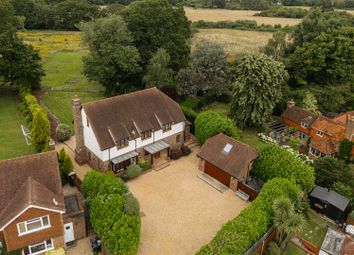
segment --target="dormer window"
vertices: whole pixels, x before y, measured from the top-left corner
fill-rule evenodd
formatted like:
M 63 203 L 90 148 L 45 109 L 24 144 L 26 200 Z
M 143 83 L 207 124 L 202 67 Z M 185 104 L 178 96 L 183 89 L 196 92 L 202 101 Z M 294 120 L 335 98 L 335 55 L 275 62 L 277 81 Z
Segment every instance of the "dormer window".
M 317 136 L 323 137 L 324 133 L 321 131 L 317 130 L 316 133 Z
M 306 128 L 308 128 L 308 124 L 304 122 L 301 122 L 301 127 Z
M 117 144 L 118 149 L 125 148 L 123 147 L 128 147 L 129 145 L 129 140 L 130 139 L 127 138 L 119 140 L 119 142 Z
M 149 130 L 141 132 L 141 140 L 145 140 L 146 139 L 151 138 L 151 130 Z
M 86 119 L 86 124 L 88 128 L 89 126 L 89 121 L 87 117 Z
M 172 126 L 172 123 L 167 123 L 169 124 L 164 124 L 162 127 L 163 132 L 167 132 L 167 131 L 171 130 Z

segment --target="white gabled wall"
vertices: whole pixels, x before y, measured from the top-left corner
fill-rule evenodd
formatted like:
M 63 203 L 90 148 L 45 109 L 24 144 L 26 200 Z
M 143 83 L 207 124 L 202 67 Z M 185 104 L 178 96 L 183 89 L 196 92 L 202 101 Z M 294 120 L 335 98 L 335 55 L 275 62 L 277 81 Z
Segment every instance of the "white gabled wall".
M 176 134 L 182 132 L 184 129 L 185 123 L 183 122 L 171 125 L 171 130 L 164 132 L 161 130 L 156 131 L 152 133 L 152 137 L 143 141 L 139 136 L 137 139 L 129 141 L 129 145 L 126 147 L 118 150 L 116 146 L 112 147 L 112 148 L 101 151 L 94 133 L 90 125 L 87 127 L 87 118 L 83 108 L 82 110 L 82 118 L 85 146 L 91 151 L 99 158 L 103 161 L 107 161 L 111 159 L 119 156 L 139 148 L 144 147 L 155 142 Z
M 87 124 L 87 117 L 85 112 L 83 108 L 82 111 L 82 120 L 83 128 L 84 142 L 85 146 L 99 158 L 102 160 L 103 160 L 103 153 L 100 148 L 94 133 L 90 125 L 88 127 Z

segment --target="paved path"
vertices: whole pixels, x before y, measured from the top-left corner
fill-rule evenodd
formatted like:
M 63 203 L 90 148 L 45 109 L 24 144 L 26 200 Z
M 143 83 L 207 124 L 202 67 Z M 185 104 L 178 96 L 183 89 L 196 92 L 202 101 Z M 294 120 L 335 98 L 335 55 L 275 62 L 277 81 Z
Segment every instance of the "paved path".
M 200 172 L 198 169 L 198 160 L 196 156 L 196 151 L 200 148 L 196 147 L 191 155 L 175 161 L 171 161 L 169 166 L 159 171 L 152 171 L 129 182 L 128 185 L 131 191 L 138 199 L 143 213 L 141 231 L 141 241 L 138 255 L 150 255 L 169 254 L 174 255 L 193 254 L 212 239 L 223 224 L 237 216 L 241 210 L 245 208 L 248 204 L 239 198 L 235 196 L 231 190 L 221 193 L 207 183 L 197 177 Z
M 65 151 L 71 158 L 74 166 L 74 171 L 79 179 L 82 181 L 84 177 L 84 176 L 87 172 L 92 170 L 92 169 L 89 165 L 85 164 L 80 166 L 75 160 L 75 152 L 74 154 L 75 146 L 75 136 L 72 136 L 69 140 L 63 143 L 57 143 L 56 146 L 56 151 L 58 151 L 59 152 L 63 147 Z

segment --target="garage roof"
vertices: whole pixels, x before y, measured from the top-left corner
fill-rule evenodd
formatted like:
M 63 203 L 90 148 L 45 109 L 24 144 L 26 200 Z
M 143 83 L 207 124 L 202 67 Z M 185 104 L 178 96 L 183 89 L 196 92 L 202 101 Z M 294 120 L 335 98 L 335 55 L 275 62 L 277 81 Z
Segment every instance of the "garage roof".
M 249 171 L 250 164 L 258 157 L 258 152 L 249 146 L 221 133 L 217 135 L 208 139 L 202 146 L 200 151 L 197 156 L 207 161 L 227 173 L 241 181 L 243 181 L 247 178 Z M 230 148 L 229 153 L 225 153 L 223 148 L 229 144 L 228 148 Z
M 314 197 L 327 202 L 331 204 L 337 208 L 343 211 L 346 209 L 350 201 L 345 197 L 332 190 L 318 186 L 315 186 L 315 187 L 309 196 L 312 197 Z

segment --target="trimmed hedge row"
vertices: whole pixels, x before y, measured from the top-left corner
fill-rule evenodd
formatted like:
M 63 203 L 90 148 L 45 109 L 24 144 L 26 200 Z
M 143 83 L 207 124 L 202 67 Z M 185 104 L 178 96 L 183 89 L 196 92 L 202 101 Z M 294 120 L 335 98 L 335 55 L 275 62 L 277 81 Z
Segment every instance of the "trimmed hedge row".
M 206 245 L 196 254 L 201 255 L 210 255 L 225 254 L 242 255 L 256 242 L 261 238 L 268 229 L 272 222 L 273 213 L 272 206 L 275 199 L 282 196 L 287 197 L 293 201 L 299 196 L 300 190 L 298 186 L 293 182 L 284 178 L 274 178 L 265 184 L 257 198 L 250 206 L 245 209 L 234 219 L 225 224 L 209 244 Z
M 253 174 L 265 181 L 272 179 L 276 177 L 281 177 L 291 179 L 297 184 L 305 191 L 309 191 L 313 188 L 315 179 L 314 174 L 314 170 L 312 166 L 300 159 L 295 155 L 277 145 L 268 144 L 260 148 L 259 155 L 253 166 L 252 171 Z
M 140 237 L 140 211 L 138 202 L 128 190 L 123 181 L 111 174 L 105 174 L 95 171 L 91 171 L 85 175 L 83 183 L 84 194 L 90 213 L 91 222 L 94 229 L 98 236 L 100 237 L 108 251 L 113 255 L 122 254 L 136 254 L 139 247 Z

